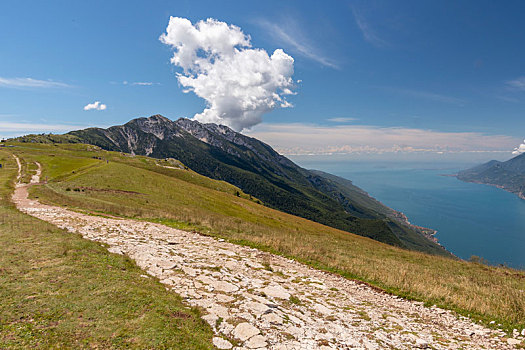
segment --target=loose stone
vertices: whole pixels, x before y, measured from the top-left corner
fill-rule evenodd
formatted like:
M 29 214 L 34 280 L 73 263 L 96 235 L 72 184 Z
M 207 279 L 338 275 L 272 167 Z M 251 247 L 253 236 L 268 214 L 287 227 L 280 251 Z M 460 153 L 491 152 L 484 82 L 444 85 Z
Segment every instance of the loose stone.
M 218 337 L 214 337 L 212 341 L 213 341 L 214 346 L 218 348 L 219 349 L 231 349 L 233 346 L 230 342 L 222 338 Z
M 266 339 L 264 336 L 260 335 L 256 335 L 252 337 L 243 345 L 251 349 L 261 348 L 266 347 L 267 344 Z
M 245 322 L 246 323 L 241 323 L 237 325 L 233 332 L 234 337 L 242 341 L 245 341 L 253 336 L 259 334 L 259 330 L 255 327 L 250 324 Z

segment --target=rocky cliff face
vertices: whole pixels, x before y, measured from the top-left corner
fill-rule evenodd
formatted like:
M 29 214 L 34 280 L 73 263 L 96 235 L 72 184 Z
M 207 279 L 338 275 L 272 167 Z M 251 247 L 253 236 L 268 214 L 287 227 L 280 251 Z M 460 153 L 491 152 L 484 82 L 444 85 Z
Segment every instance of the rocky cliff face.
M 237 132 L 226 126 L 210 123 L 202 124 L 197 121 L 182 118 L 174 122 L 180 127 L 201 141 L 218 148 L 225 152 L 233 155 L 237 157 L 243 157 L 236 147 L 244 148 L 252 152 L 263 161 L 271 164 L 274 169 L 279 169 L 278 174 L 286 176 L 286 172 L 282 168 L 282 166 L 293 168 L 297 166 L 287 158 L 277 153 L 268 145 L 254 138 L 249 137 Z M 232 148 L 232 144 L 236 146 Z

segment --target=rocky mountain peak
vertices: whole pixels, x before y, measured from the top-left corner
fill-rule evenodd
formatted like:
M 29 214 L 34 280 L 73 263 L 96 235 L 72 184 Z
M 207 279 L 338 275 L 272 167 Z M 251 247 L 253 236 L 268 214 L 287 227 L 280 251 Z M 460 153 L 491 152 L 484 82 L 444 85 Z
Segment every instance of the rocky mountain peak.
M 159 114 L 155 114 L 145 119 L 152 121 L 153 122 L 172 122 L 171 120 Z
M 162 140 L 171 134 L 173 130 L 174 126 L 174 122 L 167 118 L 161 115 L 157 114 L 146 118 L 138 118 L 133 120 L 125 125 L 135 125 L 139 127 L 143 131 L 154 135 L 158 138 Z
M 203 142 L 215 147 L 219 148 L 228 153 L 235 156 L 240 157 L 239 150 L 233 147 L 232 144 L 236 146 L 241 146 L 250 150 L 266 160 L 270 160 L 271 156 L 267 153 L 274 153 L 277 155 L 271 148 L 262 142 L 244 135 L 224 125 L 220 125 L 213 123 L 201 123 L 197 121 L 184 118 L 179 118 L 175 123 L 193 136 Z M 260 153 L 264 150 L 264 154 Z
M 224 142 L 227 141 L 237 144 L 242 144 L 235 141 L 247 137 L 239 133 L 224 125 L 218 125 L 214 123 L 201 123 L 197 121 L 184 118 L 180 118 L 175 123 L 180 127 L 203 142 L 217 147 L 224 148 Z

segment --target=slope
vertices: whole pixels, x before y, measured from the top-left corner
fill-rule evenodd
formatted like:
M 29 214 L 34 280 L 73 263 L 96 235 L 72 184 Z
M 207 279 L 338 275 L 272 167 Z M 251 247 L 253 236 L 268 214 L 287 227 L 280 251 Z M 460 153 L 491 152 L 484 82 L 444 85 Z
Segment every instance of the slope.
M 203 124 L 187 119 L 180 119 L 174 122 L 164 117 L 157 115 L 152 117 L 135 119 L 123 125 L 111 127 L 107 129 L 93 128 L 71 132 L 63 136 L 64 142 L 83 142 L 99 146 L 103 149 L 150 156 L 157 158 L 176 158 L 195 171 L 211 178 L 225 181 L 238 187 L 248 194 L 260 199 L 267 206 L 330 226 L 390 244 L 440 255 L 449 254 L 443 248 L 414 229 L 405 225 L 394 217 L 384 214 L 390 210 L 367 196 L 363 196 L 357 203 L 349 194 L 353 191 L 340 191 L 346 185 L 342 183 L 336 184 L 323 176 L 299 167 L 264 143 L 236 132 L 226 127 L 213 124 Z M 60 135 L 51 135 L 49 141 L 60 141 Z M 29 136 L 19 141 L 32 141 Z

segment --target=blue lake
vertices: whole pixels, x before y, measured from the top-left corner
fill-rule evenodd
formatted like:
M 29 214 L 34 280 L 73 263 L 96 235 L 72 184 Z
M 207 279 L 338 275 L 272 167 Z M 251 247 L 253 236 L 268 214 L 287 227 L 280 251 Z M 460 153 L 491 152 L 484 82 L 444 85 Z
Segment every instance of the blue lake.
M 503 264 L 517 268 L 525 268 L 525 200 L 519 198 L 515 195 L 491 186 L 461 182 L 453 177 L 441 176 L 445 174 L 452 174 L 469 166 L 424 164 L 403 164 L 349 161 L 318 160 L 305 157 L 291 157 L 294 161 L 305 168 L 322 170 L 348 179 L 388 206 L 405 213 L 412 223 L 437 230 L 436 236 L 441 244 L 454 254 L 464 259 L 468 259 L 473 255 L 482 257 L 492 264 Z

